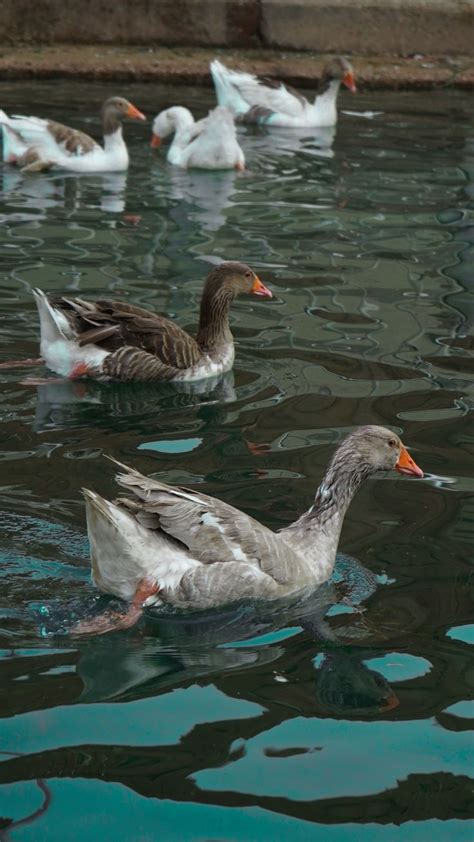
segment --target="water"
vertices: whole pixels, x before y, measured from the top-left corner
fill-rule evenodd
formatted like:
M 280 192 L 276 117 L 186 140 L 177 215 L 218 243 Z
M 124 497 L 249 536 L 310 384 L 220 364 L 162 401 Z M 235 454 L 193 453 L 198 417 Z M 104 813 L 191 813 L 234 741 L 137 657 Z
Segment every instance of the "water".
M 209 389 L 176 390 L 173 386 L 106 387 L 82 382 L 29 387 L 19 382 L 28 371 L 1 371 L 0 510 L 2 529 L 0 673 L 3 687 L 0 792 L 3 838 L 11 840 L 310 840 L 466 840 L 472 838 L 469 764 L 474 629 L 469 599 L 469 535 L 473 516 L 468 417 L 471 384 L 468 285 L 472 272 L 474 170 L 471 102 L 465 94 L 441 91 L 431 93 L 363 94 L 342 104 L 376 116 L 343 115 L 332 147 L 329 134 L 242 130 L 248 173 L 185 173 L 172 170 L 148 148 L 149 125 L 126 125 L 132 163 L 128 175 L 78 176 L 55 174 L 25 177 L 7 169 L 2 170 L 0 310 L 1 359 L 37 356 L 38 321 L 29 288 L 120 296 L 177 318 L 184 327 L 195 324 L 202 280 L 214 260 L 245 259 L 274 290 L 274 301 L 238 300 L 231 315 L 238 353 L 234 372 Z M 362 423 L 386 424 L 399 432 L 427 476 L 423 482 L 392 475 L 367 483 L 346 517 L 336 575 L 310 602 L 277 612 L 248 606 L 192 617 L 151 614 L 129 632 L 79 641 L 67 638 L 68 625 L 107 604 L 90 586 L 82 485 L 113 496 L 113 468 L 102 458 L 105 452 L 170 482 L 190 484 L 238 506 L 275 529 L 292 521 L 308 506 L 333 449 L 347 431 Z M 43 113 L 97 133 L 96 104 L 112 92 L 124 94 L 149 115 L 173 103 L 191 104 L 199 117 L 211 103 L 209 91 L 133 86 L 114 88 L 54 83 L 2 84 L 2 106 L 7 110 Z

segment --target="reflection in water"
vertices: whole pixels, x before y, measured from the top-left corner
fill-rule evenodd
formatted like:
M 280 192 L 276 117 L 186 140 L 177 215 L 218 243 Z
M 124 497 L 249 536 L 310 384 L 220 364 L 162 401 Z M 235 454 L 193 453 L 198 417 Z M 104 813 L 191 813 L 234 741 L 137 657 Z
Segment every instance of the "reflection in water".
M 127 173 L 107 173 L 100 175 L 81 177 L 70 174 L 53 174 L 47 175 L 23 174 L 14 168 L 5 166 L 2 171 L 2 191 L 12 207 L 22 207 L 28 209 L 47 211 L 53 208 L 63 208 L 70 211 L 77 210 L 89 204 L 109 213 L 122 213 L 125 208 L 125 196 L 127 181 Z
M 322 708 L 335 715 L 361 715 L 373 712 L 383 712 L 391 710 L 398 706 L 399 701 L 386 679 L 379 673 L 364 666 L 362 662 L 362 656 L 352 656 L 342 650 L 325 656 L 319 671 L 319 678 L 316 689 L 317 696 Z
M 385 111 L 372 121 L 341 114 L 335 136 L 239 127 L 248 167 L 244 174 L 181 172 L 152 157 L 139 127 L 130 126 L 130 176 L 21 175 L 7 167 L 1 169 L 0 226 L 0 353 L 3 360 L 37 356 L 38 324 L 30 287 L 89 296 L 118 296 L 165 314 L 194 330 L 207 265 L 226 259 L 246 260 L 276 292 L 270 307 L 257 301 L 237 303 L 231 315 L 237 350 L 235 371 L 220 382 L 180 392 L 175 385 L 105 387 L 95 383 L 51 383 L 34 390 L 21 384 L 19 371 L 0 372 L 0 520 L 1 704 L 3 749 L 23 754 L 2 756 L 0 779 L 12 821 L 34 815 L 42 803 L 39 782 L 45 779 L 54 797 L 31 829 L 38 838 L 67 838 L 78 803 L 91 840 L 115 819 L 118 838 L 156 838 L 156 828 L 179 828 L 180 838 L 222 838 L 277 839 L 283 833 L 296 842 L 315 834 L 349 834 L 373 842 L 393 838 L 392 824 L 406 823 L 414 842 L 445 836 L 462 839 L 472 808 L 467 745 L 472 649 L 466 630 L 471 622 L 469 541 L 472 535 L 472 479 L 469 472 L 471 377 L 468 289 L 472 259 L 472 105 L 464 94 L 453 92 L 360 94 L 360 111 Z M 430 476 L 420 485 L 388 475 L 366 485 L 345 521 L 342 543 L 365 567 L 338 556 L 338 576 L 307 605 L 256 606 L 191 617 L 148 612 L 138 627 L 125 633 L 73 642 L 64 634 L 73 622 L 109 604 L 91 588 L 81 485 L 109 496 L 114 482 L 104 452 L 169 481 L 201 488 L 278 530 L 308 507 L 335 445 L 354 425 L 380 423 L 400 432 Z M 101 102 L 109 89 L 37 82 L 34 91 L 52 116 L 79 125 L 92 93 Z M 151 114 L 177 100 L 177 92 L 138 85 L 129 95 Z M 5 84 L 3 107 L 31 111 L 31 85 Z M 198 117 L 209 110 L 210 92 L 193 89 L 178 95 L 193 100 Z M 12 842 L 28 829 L 10 829 Z M 65 91 L 70 93 L 70 113 L 64 113 Z
M 37 387 L 37 398 L 34 425 L 35 432 L 79 426 L 83 423 L 91 405 L 100 408 L 95 417 L 96 423 L 109 422 L 111 418 L 127 419 L 127 417 L 152 415 L 156 417 L 156 413 L 203 405 L 214 402 L 223 403 L 235 401 L 234 375 L 232 371 L 216 377 L 194 382 L 170 384 L 131 384 L 105 385 L 90 380 L 76 381 L 51 379 L 51 383 L 46 383 Z
M 301 153 L 307 156 L 331 159 L 335 156 L 332 147 L 336 132 L 336 127 L 304 128 L 274 128 L 270 129 L 263 126 L 261 127 L 247 127 L 247 133 L 253 135 L 254 149 L 257 155 L 267 157 L 274 154 L 280 156 L 292 156 L 296 153 Z
M 179 168 L 170 168 L 169 177 L 172 198 L 178 201 L 184 201 L 188 204 L 187 212 L 190 218 L 199 223 L 203 230 L 215 232 L 226 222 L 226 209 L 232 206 L 232 198 L 237 186 L 236 182 L 239 177 L 236 171 L 208 172 L 189 170 L 183 170 Z
M 76 673 L 82 683 L 79 701 L 96 702 L 112 699 L 123 701 L 153 696 L 170 687 L 197 680 L 216 681 L 230 671 L 264 666 L 281 662 L 281 672 L 288 675 L 292 673 L 291 660 L 300 658 L 300 647 L 294 644 L 304 635 L 310 665 L 320 647 L 329 646 L 327 653 L 317 667 L 316 696 L 311 682 L 306 689 L 307 697 L 303 704 L 300 687 L 299 707 L 348 714 L 355 713 L 368 715 L 389 709 L 388 702 L 395 697 L 387 682 L 362 662 L 367 653 L 358 648 L 352 653 L 341 647 L 350 641 L 350 627 L 344 627 L 341 638 L 328 617 L 328 611 L 340 604 L 346 617 L 361 617 L 359 606 L 376 591 L 377 579 L 349 556 L 339 556 L 333 579 L 303 602 L 281 602 L 276 605 L 246 603 L 218 611 L 198 612 L 187 615 L 166 610 L 149 610 L 134 634 L 93 637 L 79 645 Z M 64 646 L 64 636 L 76 619 L 87 611 L 90 595 L 88 586 L 85 596 L 52 600 L 35 606 L 33 616 L 40 627 L 40 635 Z M 67 539 L 72 560 L 75 546 L 83 553 L 81 536 L 68 536 L 62 531 L 51 533 L 46 522 L 34 524 L 30 521 L 24 524 L 33 540 L 46 540 L 49 545 L 62 543 Z M 44 573 L 48 566 L 39 559 L 17 559 L 18 576 L 29 565 Z M 38 681 L 44 682 L 44 662 L 49 656 L 44 652 L 40 655 Z M 31 698 L 25 696 L 26 709 L 43 695 L 37 687 Z M 77 588 L 85 571 L 71 567 Z M 111 600 L 95 596 L 96 610 Z M 13 688 L 17 710 L 23 696 Z M 13 675 L 16 681 L 21 667 L 21 654 Z M 78 645 L 76 640 L 70 640 L 70 652 Z M 33 668 L 33 654 L 26 662 Z

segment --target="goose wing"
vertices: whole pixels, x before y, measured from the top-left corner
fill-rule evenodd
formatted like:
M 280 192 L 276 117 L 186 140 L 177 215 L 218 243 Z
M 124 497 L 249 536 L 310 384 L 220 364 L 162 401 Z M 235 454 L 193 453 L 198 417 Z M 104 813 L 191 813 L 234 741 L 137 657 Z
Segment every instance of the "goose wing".
M 59 152 L 71 157 L 80 156 L 101 148 L 93 138 L 81 131 L 69 127 L 57 122 L 32 116 L 14 115 L 8 119 L 8 125 L 20 135 L 28 146 L 40 146 L 42 150 L 51 154 Z
M 308 103 L 305 97 L 296 90 L 280 81 L 267 78 L 260 78 L 247 72 L 230 70 L 221 65 L 225 75 L 227 86 L 233 87 L 243 100 L 247 103 L 249 108 L 261 108 L 266 109 L 270 112 L 278 112 L 293 117 L 299 117 L 304 113 Z
M 159 529 L 176 542 L 185 547 L 193 558 L 205 565 L 217 563 L 240 562 L 254 567 L 281 583 L 288 581 L 294 573 L 294 557 L 290 546 L 276 534 L 243 512 L 220 500 L 184 487 L 170 486 L 158 480 L 146 477 L 133 469 L 115 462 L 124 470 L 115 477 L 119 485 L 134 496 L 130 499 L 121 497 L 119 502 L 133 512 L 138 521 L 149 528 Z
M 243 169 L 245 165 L 245 158 L 237 140 L 234 118 L 228 107 L 218 106 L 209 112 L 208 116 L 199 122 L 199 132 L 195 134 L 187 149 L 187 159 L 188 165 L 215 168 L 236 168 Z
M 167 366 L 177 369 L 186 369 L 197 363 L 201 357 L 201 352 L 197 343 L 190 335 L 171 320 L 127 302 L 111 300 L 88 301 L 63 297 L 56 303 L 68 318 L 73 320 L 79 345 L 96 344 L 110 351 L 116 351 L 123 347 L 136 348 L 154 356 Z

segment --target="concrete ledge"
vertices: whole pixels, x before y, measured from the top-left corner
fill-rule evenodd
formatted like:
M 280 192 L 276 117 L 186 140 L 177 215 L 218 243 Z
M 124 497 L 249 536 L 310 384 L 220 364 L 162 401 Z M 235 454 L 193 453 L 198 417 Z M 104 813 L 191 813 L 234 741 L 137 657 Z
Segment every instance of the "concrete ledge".
M 321 51 L 342 52 L 359 52 L 368 55 L 382 53 L 386 54 L 407 55 L 421 53 L 457 53 L 474 54 L 474 3 L 470 0 L 323 0 L 261 0 L 262 16 L 261 29 L 263 42 L 268 46 Z
M 318 82 L 322 68 L 329 56 L 271 50 L 218 50 L 214 48 L 170 48 L 116 47 L 97 44 L 47 47 L 27 46 L 3 48 L 0 57 L 0 74 L 3 80 L 38 78 L 66 78 L 122 82 L 153 82 L 210 85 L 209 63 L 216 56 L 232 67 L 285 80 L 299 87 L 314 88 Z M 439 87 L 474 88 L 474 60 L 468 56 L 447 57 L 420 55 L 412 59 L 399 59 L 392 56 L 370 57 L 358 55 L 352 57 L 358 89 L 427 89 Z
M 2 0 L 2 13 L 0 17 L 0 40 L 2 44 L 27 43 L 96 43 L 121 45 L 202 46 L 274 47 L 284 49 L 350 53 L 407 55 L 421 53 L 474 55 L 474 0 Z
M 258 43 L 259 0 L 2 0 L 2 12 L 0 22 L 0 43 L 24 42 L 31 43 L 88 43 L 190 45 L 222 45 L 251 46 Z

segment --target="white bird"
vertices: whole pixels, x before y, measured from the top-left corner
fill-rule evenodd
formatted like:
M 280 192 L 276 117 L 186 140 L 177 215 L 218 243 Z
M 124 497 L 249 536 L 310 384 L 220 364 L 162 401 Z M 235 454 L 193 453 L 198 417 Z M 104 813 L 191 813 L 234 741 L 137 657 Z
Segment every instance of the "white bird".
M 18 165 L 24 172 L 36 172 L 56 168 L 81 173 L 116 171 L 123 171 L 128 168 L 129 158 L 122 131 L 122 122 L 124 118 L 146 120 L 145 116 L 131 103 L 120 97 L 112 97 L 103 104 L 102 115 L 104 146 L 100 146 L 95 140 L 85 133 L 54 121 L 33 116 L 25 116 L 15 115 L 10 117 L 0 109 L 0 122 L 3 138 L 3 160 L 8 163 Z
M 164 138 L 174 133 L 174 137 L 167 154 L 168 163 L 185 168 L 216 169 L 233 169 L 242 170 L 246 167 L 244 154 L 237 140 L 234 118 L 228 108 L 220 106 L 213 109 L 208 116 L 196 122 L 188 109 L 180 106 L 175 106 L 160 112 L 153 121 L 151 147 L 157 148 Z
M 343 57 L 335 57 L 324 68 L 314 103 L 310 103 L 305 97 L 292 87 L 280 81 L 265 78 L 261 79 L 254 75 L 246 72 L 230 70 L 217 60 L 211 62 L 210 69 L 219 105 L 226 106 L 232 111 L 238 122 L 259 124 L 277 127 L 326 127 L 335 125 L 337 121 L 337 111 L 336 102 L 341 82 L 354 93 L 356 89 L 352 65 Z

